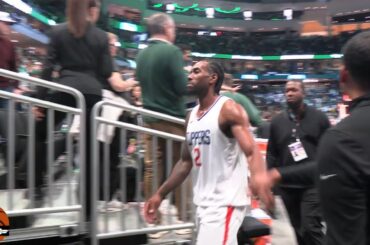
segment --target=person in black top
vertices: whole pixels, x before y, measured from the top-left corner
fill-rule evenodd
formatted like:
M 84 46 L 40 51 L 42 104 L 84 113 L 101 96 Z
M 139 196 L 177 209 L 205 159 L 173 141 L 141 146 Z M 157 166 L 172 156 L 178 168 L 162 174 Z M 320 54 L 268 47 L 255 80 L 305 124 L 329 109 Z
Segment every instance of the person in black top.
M 270 133 L 267 150 L 267 164 L 270 169 L 274 169 L 280 172 L 289 171 L 290 166 L 304 166 L 316 158 L 317 149 L 320 138 L 330 125 L 329 121 L 325 114 L 311 107 L 304 104 L 304 87 L 302 81 L 288 81 L 285 88 L 285 94 L 288 107 L 287 110 L 274 117 L 271 123 Z M 310 181 L 306 182 L 282 182 L 277 185 L 277 191 L 281 196 L 286 207 L 290 218 L 291 223 L 295 231 L 299 245 L 309 245 L 322 244 L 323 236 L 317 191 L 314 182 L 314 177 L 312 176 Z
M 340 87 L 352 100 L 349 111 L 349 115 L 335 126 L 326 132 L 320 143 L 317 157 L 319 177 L 319 190 L 323 213 L 327 226 L 326 245 L 370 245 L 370 239 L 370 68 L 370 32 L 368 31 L 356 35 L 348 41 L 343 50 L 344 58 L 344 65 L 340 73 Z
M 86 166 L 85 170 L 86 188 L 85 192 L 86 204 L 85 214 L 87 222 L 90 218 L 90 172 L 91 160 L 89 143 L 90 141 L 90 115 L 92 107 L 102 98 L 102 91 L 103 85 L 112 74 L 112 60 L 109 51 L 107 33 L 93 25 L 99 17 L 99 10 L 100 4 L 95 0 L 68 0 L 66 9 L 67 23 L 56 26 L 51 30 L 49 36 L 50 40 L 47 51 L 47 56 L 41 78 L 47 80 L 52 80 L 52 74 L 58 64 L 60 68 L 59 73 L 59 78 L 55 81 L 60 84 L 72 87 L 78 90 L 84 95 L 86 103 Z M 39 187 L 43 184 L 43 178 L 42 174 L 46 168 L 46 151 L 47 147 L 45 142 L 47 138 L 46 125 L 47 120 L 44 108 L 35 108 L 34 111 L 37 122 L 36 129 L 36 186 Z M 48 93 L 47 89 L 39 88 L 37 91 L 37 97 L 41 99 L 72 107 L 76 106 L 76 102 L 73 96 L 69 94 L 61 92 Z M 54 121 L 56 125 L 60 124 L 67 114 L 56 111 Z
M 118 168 L 120 161 L 119 153 L 123 149 L 120 149 L 120 129 L 113 126 L 101 124 L 98 129 L 98 139 L 102 144 L 100 147 L 101 152 L 100 153 L 101 158 L 100 163 L 100 171 L 104 171 L 104 164 L 106 164 L 104 160 L 104 148 L 103 143 L 108 143 L 110 147 L 109 148 L 110 163 L 109 168 L 109 181 L 108 200 L 111 201 L 102 210 L 107 210 L 114 209 L 123 207 L 122 203 L 112 201 L 113 196 L 120 186 L 120 172 Z M 111 101 L 128 106 L 129 103 L 126 99 L 125 93 L 128 93 L 138 82 L 131 78 L 132 79 L 123 80 L 115 59 L 118 53 L 118 36 L 112 33 L 107 33 L 111 55 L 113 59 L 112 63 L 113 67 L 113 71 L 106 84 L 103 87 L 103 100 L 107 101 Z M 132 123 L 133 121 L 129 113 L 121 109 L 115 107 L 113 108 L 109 106 L 103 106 L 101 116 L 109 120 L 116 121 L 120 121 Z M 104 200 L 104 185 L 100 185 L 99 199 Z M 100 183 L 105 183 L 102 173 Z M 132 132 L 127 132 L 128 135 L 132 135 Z M 127 169 L 127 171 L 132 171 L 132 169 Z M 131 186 L 127 187 L 130 191 Z

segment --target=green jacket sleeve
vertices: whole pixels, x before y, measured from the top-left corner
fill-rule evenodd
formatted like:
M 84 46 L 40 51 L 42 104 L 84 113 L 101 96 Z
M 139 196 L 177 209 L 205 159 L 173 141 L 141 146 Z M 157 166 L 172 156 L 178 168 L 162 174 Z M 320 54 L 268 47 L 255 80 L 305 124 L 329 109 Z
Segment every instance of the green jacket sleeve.
M 184 69 L 183 59 L 181 51 L 177 48 L 173 50 L 173 54 L 169 57 L 169 64 L 170 68 L 169 71 L 172 72 L 172 76 L 170 76 L 174 78 L 174 92 L 179 95 L 185 95 L 185 94 L 187 90 L 187 78 L 186 73 Z

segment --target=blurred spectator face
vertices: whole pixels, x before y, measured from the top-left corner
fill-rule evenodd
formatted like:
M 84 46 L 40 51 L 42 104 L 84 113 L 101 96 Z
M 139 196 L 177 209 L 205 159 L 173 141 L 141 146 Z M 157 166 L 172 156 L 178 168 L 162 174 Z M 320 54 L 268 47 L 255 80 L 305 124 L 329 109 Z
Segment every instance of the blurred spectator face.
M 135 86 L 132 90 L 132 96 L 135 98 L 140 99 L 141 97 L 141 87 L 139 86 Z
M 302 86 L 303 85 L 299 82 L 293 81 L 288 81 L 285 88 L 285 93 L 286 101 L 289 107 L 295 107 L 299 106 L 303 102 L 304 96 L 304 92 Z
M 176 27 L 174 21 L 170 20 L 172 21 L 168 21 L 165 27 L 165 32 L 168 39 L 171 43 L 174 43 L 176 36 Z
M 190 54 L 191 56 L 191 51 L 189 50 L 184 50 L 183 53 L 183 59 L 185 62 L 190 61 L 191 61 Z
M 4 36 L 7 37 L 9 36 L 11 31 L 10 32 L 10 27 L 8 23 L 6 22 L 0 21 L 0 36 Z
M 98 20 L 100 16 L 100 4 L 97 0 L 95 3 L 95 6 L 90 7 L 89 10 L 89 18 L 92 23 L 96 23 Z
M 111 36 L 109 36 L 109 41 L 110 53 L 112 57 L 118 56 L 117 55 L 117 51 L 118 49 L 116 45 L 117 39 L 115 37 Z

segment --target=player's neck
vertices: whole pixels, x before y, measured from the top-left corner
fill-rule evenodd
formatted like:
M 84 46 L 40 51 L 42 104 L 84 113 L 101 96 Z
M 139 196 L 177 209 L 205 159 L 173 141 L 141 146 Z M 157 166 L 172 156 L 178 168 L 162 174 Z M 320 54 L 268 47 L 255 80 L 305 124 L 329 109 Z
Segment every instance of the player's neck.
M 211 94 L 213 95 L 209 95 L 202 97 L 204 98 L 199 98 L 199 111 L 206 111 L 208 110 L 210 106 L 212 106 L 219 96 L 218 94 Z

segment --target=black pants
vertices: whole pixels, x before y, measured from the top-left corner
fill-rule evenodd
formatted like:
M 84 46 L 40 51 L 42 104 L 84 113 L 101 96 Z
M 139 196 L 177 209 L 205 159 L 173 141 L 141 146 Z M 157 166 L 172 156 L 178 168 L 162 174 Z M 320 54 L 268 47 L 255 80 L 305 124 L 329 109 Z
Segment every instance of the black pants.
M 107 192 L 108 201 L 112 199 L 115 192 L 120 189 L 121 175 L 119 165 L 121 160 L 119 156 L 120 152 L 126 154 L 126 149 L 120 149 L 121 144 L 120 140 L 120 136 L 121 128 L 115 128 L 113 137 L 108 149 L 109 153 L 109 183 L 108 194 Z M 127 192 L 126 201 L 134 201 L 136 184 L 136 170 L 132 168 L 128 168 L 124 170 L 126 172 L 126 176 Z M 104 143 L 100 143 L 100 168 L 99 170 L 100 174 L 100 179 L 99 200 L 105 200 L 105 196 L 104 175 L 105 171 L 104 166 L 104 157 L 106 153 L 104 151 Z M 135 124 L 136 120 L 130 117 L 128 113 L 124 113 L 119 117 L 118 121 L 130 123 Z M 136 133 L 128 130 L 126 133 L 125 144 L 127 149 L 130 138 L 136 138 Z
M 90 149 L 91 123 L 90 116 L 91 118 L 91 110 L 94 105 L 101 100 L 101 96 L 95 95 L 85 94 L 86 108 L 86 157 L 85 179 L 86 181 L 85 186 L 86 188 L 84 192 L 85 195 L 86 205 L 85 213 L 86 221 L 89 221 L 91 216 L 91 187 L 91 153 Z M 47 141 L 47 113 L 44 118 L 36 123 L 36 186 L 39 186 L 43 184 L 43 175 L 45 172 L 47 164 Z M 61 92 L 57 92 L 52 94 L 47 100 L 53 102 L 64 105 L 74 107 L 76 106 L 76 101 L 72 95 Z M 62 112 L 55 111 L 55 117 L 54 119 L 55 125 L 59 125 L 65 118 L 66 114 Z
M 290 220 L 292 226 L 293 226 L 297 239 L 299 245 L 319 245 L 323 244 L 323 239 L 324 235 L 322 229 L 322 223 L 321 225 L 322 218 L 318 196 L 318 192 L 316 188 L 303 189 L 297 188 L 279 188 L 278 191 L 282 198 L 288 213 Z

